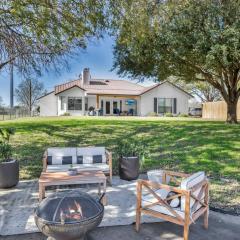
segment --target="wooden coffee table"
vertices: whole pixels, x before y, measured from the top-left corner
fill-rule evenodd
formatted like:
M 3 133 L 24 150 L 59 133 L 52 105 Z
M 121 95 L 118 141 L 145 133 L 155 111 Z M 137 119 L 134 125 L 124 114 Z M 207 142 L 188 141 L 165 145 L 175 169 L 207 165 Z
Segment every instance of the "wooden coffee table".
M 42 172 L 40 177 L 39 180 L 39 201 L 42 201 L 43 198 L 45 198 L 45 188 L 48 186 L 73 185 L 84 184 L 98 184 L 98 194 L 101 195 L 101 192 L 105 194 L 102 200 L 103 205 L 106 205 L 106 183 L 107 179 L 105 175 L 102 171 L 81 171 L 75 176 L 69 176 L 67 172 Z

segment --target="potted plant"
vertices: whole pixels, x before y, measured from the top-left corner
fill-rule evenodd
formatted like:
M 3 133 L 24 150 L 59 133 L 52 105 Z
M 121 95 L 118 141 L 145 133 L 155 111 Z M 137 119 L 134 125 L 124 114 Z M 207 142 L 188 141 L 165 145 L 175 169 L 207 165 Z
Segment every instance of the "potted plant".
M 140 167 L 141 167 L 144 160 L 147 156 L 149 154 L 148 147 L 143 141 L 142 139 L 134 138 L 129 138 L 121 141 L 118 145 L 116 150 L 117 156 L 119 160 L 119 175 L 121 179 L 130 181 L 138 178 L 139 174 Z
M 0 188 L 9 188 L 14 186 L 18 184 L 19 178 L 19 164 L 17 160 L 12 159 L 12 147 L 10 143 L 10 137 L 15 133 L 15 129 L 13 128 L 4 128 L 0 129 Z

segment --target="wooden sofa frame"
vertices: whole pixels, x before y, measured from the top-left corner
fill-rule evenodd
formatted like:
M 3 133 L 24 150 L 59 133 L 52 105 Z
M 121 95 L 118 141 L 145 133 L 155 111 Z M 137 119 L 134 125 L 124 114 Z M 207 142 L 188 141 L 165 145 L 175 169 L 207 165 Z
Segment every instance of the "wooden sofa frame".
M 111 152 L 107 150 L 105 150 L 106 158 L 106 162 L 109 166 L 109 171 L 107 172 L 104 171 L 104 174 L 108 176 L 109 176 L 108 182 L 109 180 L 110 185 L 112 185 L 112 177 L 113 173 L 112 168 L 112 152 Z M 44 152 L 42 161 L 43 163 L 43 172 L 46 172 L 47 170 L 47 156 L 48 158 L 47 150 L 44 151 L 46 152 Z
M 154 217 L 161 218 L 167 221 L 180 225 L 184 227 L 184 232 L 183 234 L 184 240 L 188 240 L 189 232 L 189 226 L 193 223 L 202 215 L 204 216 L 204 226 L 206 230 L 208 227 L 209 203 L 209 183 L 207 178 L 189 190 L 184 190 L 177 187 L 173 187 L 165 184 L 166 182 L 167 176 L 169 176 L 171 180 L 179 184 L 180 182 L 176 181 L 176 177 L 181 177 L 185 178 L 191 176 L 188 174 L 180 173 L 168 171 L 164 171 L 163 176 L 163 184 L 161 184 L 144 180 L 139 180 L 137 184 L 137 195 L 136 218 L 136 230 L 139 231 L 141 218 L 141 213 L 153 216 Z M 185 218 L 182 218 L 166 201 L 179 197 L 185 197 Z M 142 193 L 143 187 L 151 194 L 156 198 L 157 202 L 146 205 L 142 208 Z M 176 193 L 176 195 L 163 199 L 152 190 L 154 189 L 165 189 Z M 156 205 L 161 205 L 167 208 L 168 210 L 174 216 L 167 215 L 147 208 L 155 206 Z M 190 210 L 190 199 L 192 198 L 196 200 L 196 201 Z M 192 193 L 201 187 L 201 189 L 198 195 L 196 196 Z M 196 212 L 195 210 L 198 204 L 201 204 L 201 206 Z M 204 193 L 205 193 L 204 200 L 201 200 Z M 191 217 L 191 210 L 194 212 Z

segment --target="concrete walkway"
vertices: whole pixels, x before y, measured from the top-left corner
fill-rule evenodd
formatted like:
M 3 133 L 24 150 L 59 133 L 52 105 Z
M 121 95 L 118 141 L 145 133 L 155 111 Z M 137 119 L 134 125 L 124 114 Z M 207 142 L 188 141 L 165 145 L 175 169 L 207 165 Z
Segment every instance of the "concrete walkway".
M 142 224 L 140 232 L 136 233 L 134 229 L 134 225 L 123 226 L 107 227 L 98 228 L 89 234 L 89 240 L 117 240 L 121 239 L 128 240 L 182 240 L 182 227 L 176 225 L 171 223 L 165 222 L 161 223 L 154 223 Z M 211 212 L 209 220 L 209 230 L 204 230 L 202 226 L 202 222 L 200 218 L 196 224 L 190 227 L 190 236 L 189 240 L 240 240 L 240 217 L 236 217 L 213 212 Z M 47 238 L 39 233 L 35 234 L 29 234 L 1 237 L 0 236 L 0 240 L 46 240 Z

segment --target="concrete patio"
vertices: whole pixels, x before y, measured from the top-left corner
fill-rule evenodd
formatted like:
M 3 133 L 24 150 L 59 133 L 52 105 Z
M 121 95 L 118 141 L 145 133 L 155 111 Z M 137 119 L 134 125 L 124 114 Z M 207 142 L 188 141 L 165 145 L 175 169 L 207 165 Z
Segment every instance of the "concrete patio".
M 104 227 L 98 228 L 89 234 L 89 240 L 109 240 L 107 239 L 116 240 L 120 239 L 129 240 L 182 240 L 182 227 L 166 222 L 161 223 L 152 223 L 142 224 L 140 232 L 138 233 L 134 230 L 134 225 L 120 226 L 108 227 Z M 190 236 L 189 240 L 212 240 L 217 238 L 217 240 L 239 240 L 240 232 L 240 217 L 231 216 L 213 212 L 210 212 L 209 227 L 207 231 L 202 228 L 202 223 L 200 219 L 195 225 L 190 226 Z M 0 237 L 1 240 L 46 240 L 46 237 L 39 233 L 32 234 L 19 235 Z
M 121 180 L 117 177 L 114 177 L 113 186 L 108 188 L 107 194 L 108 196 L 108 204 L 105 208 L 105 215 L 101 226 L 89 234 L 89 240 L 101 240 L 110 239 L 115 240 L 119 239 L 130 240 L 178 240 L 182 239 L 183 228 L 174 224 L 167 222 L 162 222 L 162 220 L 155 218 L 150 218 L 143 215 L 141 228 L 139 234 L 134 230 L 136 195 L 135 197 L 136 181 L 128 182 Z M 16 188 L 1 191 L 0 195 L 1 199 L 0 213 L 0 240 L 46 240 L 46 237 L 39 233 L 33 220 L 33 209 L 38 205 L 37 181 L 21 181 Z M 240 216 L 234 216 L 210 211 L 209 228 L 206 232 L 202 226 L 202 218 L 190 227 L 190 240 L 205 240 L 219 238 L 216 240 L 235 240 L 240 239 Z M 89 187 L 82 189 L 92 194 L 96 191 Z M 144 174 L 141 178 L 147 178 Z

